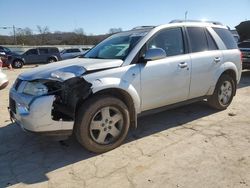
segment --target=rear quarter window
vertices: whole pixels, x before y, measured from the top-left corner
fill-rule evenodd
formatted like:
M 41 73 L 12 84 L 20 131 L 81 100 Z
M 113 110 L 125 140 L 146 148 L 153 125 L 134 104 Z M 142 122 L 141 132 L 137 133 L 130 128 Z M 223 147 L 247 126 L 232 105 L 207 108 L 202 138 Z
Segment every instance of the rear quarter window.
M 238 47 L 236 42 L 233 36 L 229 30 L 228 29 L 218 28 L 213 28 L 216 33 L 217 33 L 224 43 L 228 50 L 229 49 L 237 49 Z

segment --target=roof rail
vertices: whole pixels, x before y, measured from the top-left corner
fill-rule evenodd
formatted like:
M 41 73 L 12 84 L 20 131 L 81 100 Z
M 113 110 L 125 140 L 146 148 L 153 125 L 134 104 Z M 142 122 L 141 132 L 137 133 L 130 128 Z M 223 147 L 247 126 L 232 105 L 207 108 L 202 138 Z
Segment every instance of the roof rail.
M 134 30 L 145 29 L 149 28 L 147 29 L 152 29 L 156 27 L 154 26 L 138 26 L 131 29 Z
M 222 23 L 215 21 L 210 21 L 196 20 L 173 20 L 168 23 L 176 23 L 191 22 L 201 22 L 202 24 L 202 22 L 206 23 L 210 23 L 216 25 L 224 25 Z

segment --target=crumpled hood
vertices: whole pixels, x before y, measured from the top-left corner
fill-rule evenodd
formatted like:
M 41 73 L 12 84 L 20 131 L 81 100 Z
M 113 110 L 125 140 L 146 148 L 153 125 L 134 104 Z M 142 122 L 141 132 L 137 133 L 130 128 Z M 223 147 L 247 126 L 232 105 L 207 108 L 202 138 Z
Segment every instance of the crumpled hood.
M 121 66 L 123 62 L 122 60 L 103 59 L 99 59 L 79 58 L 73 58 L 75 59 L 66 60 L 44 65 L 34 68 L 19 75 L 19 78 L 23 80 L 27 80 L 46 79 L 50 79 L 51 77 L 51 73 L 58 71 L 65 70 L 67 70 L 67 68 L 75 67 L 80 66 L 78 67 L 83 67 L 85 72 L 103 69 L 113 68 Z

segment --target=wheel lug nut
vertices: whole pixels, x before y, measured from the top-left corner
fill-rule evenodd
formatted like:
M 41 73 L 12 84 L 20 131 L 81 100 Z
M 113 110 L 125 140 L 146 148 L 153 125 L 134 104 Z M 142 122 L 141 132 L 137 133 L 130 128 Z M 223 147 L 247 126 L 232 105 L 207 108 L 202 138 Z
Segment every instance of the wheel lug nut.
M 107 131 L 107 128 L 104 128 L 104 131 Z
M 109 120 L 109 124 L 112 124 L 114 122 L 110 121 Z
M 102 127 L 106 126 L 104 125 L 106 124 L 102 123 Z
M 108 129 L 111 129 L 113 127 L 109 126 Z

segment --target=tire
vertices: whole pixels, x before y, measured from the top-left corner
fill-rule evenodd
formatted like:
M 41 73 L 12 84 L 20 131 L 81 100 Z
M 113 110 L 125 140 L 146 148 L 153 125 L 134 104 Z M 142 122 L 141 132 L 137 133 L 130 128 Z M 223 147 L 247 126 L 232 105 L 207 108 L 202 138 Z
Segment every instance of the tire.
M 219 110 L 225 110 L 231 103 L 235 93 L 236 88 L 236 84 L 233 78 L 230 76 L 226 74 L 225 74 L 221 76 L 216 85 L 216 87 L 212 96 L 208 98 L 208 104 L 212 107 Z
M 100 96 L 95 96 L 84 103 L 79 109 L 77 113 L 75 126 L 74 130 L 76 137 L 80 144 L 90 151 L 96 153 L 101 153 L 106 152 L 120 146 L 125 139 L 127 135 L 129 128 L 129 124 L 130 120 L 127 106 L 120 100 L 114 97 L 103 95 L 98 95 Z
M 52 57 L 50 57 L 47 61 L 47 63 L 52 63 L 57 62 L 56 58 Z
M 17 59 L 12 62 L 12 67 L 15 68 L 22 68 L 24 63 L 22 60 Z

